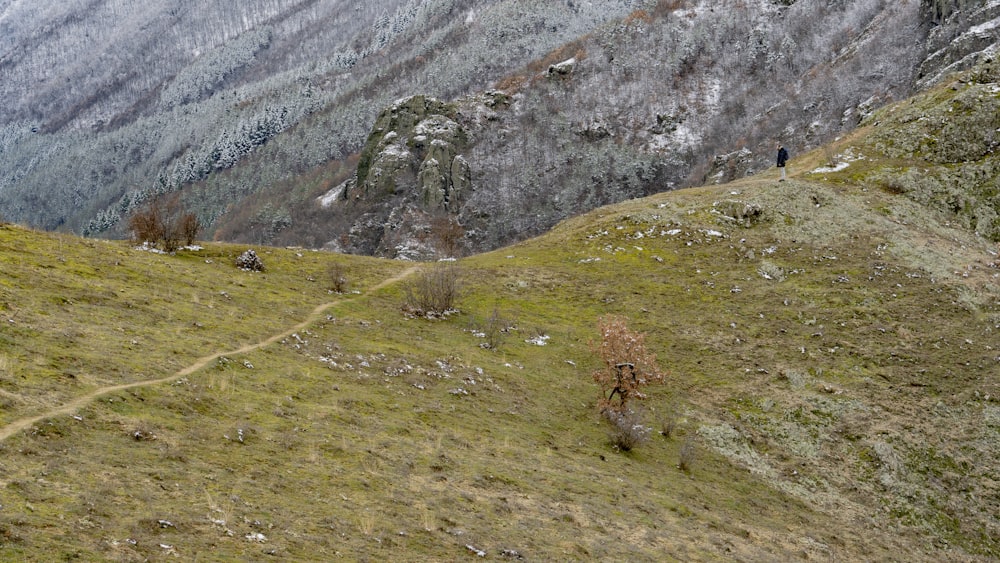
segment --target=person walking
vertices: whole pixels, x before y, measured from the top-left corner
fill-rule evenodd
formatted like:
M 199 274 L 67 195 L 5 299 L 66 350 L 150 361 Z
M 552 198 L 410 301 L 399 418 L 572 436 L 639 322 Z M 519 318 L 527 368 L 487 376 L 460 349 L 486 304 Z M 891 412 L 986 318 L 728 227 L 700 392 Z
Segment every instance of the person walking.
M 777 145 L 778 152 L 777 153 L 777 166 L 780 170 L 780 177 L 779 181 L 786 181 L 786 164 L 789 158 L 789 154 L 785 147 L 779 142 Z

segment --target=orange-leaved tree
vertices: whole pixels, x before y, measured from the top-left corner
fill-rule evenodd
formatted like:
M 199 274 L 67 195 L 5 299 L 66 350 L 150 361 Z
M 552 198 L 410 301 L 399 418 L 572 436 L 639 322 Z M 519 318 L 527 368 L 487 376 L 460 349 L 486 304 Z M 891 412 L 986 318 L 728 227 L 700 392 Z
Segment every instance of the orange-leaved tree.
M 603 367 L 593 372 L 593 378 L 601 388 L 601 399 L 598 405 L 602 413 L 610 414 L 625 414 L 628 410 L 628 402 L 633 399 L 640 400 L 646 398 L 641 389 L 647 385 L 662 383 L 666 375 L 656 365 L 656 357 L 645 348 L 645 334 L 629 330 L 626 317 L 615 315 L 601 316 L 598 322 L 601 338 L 600 342 L 591 342 L 592 350 L 602 359 Z

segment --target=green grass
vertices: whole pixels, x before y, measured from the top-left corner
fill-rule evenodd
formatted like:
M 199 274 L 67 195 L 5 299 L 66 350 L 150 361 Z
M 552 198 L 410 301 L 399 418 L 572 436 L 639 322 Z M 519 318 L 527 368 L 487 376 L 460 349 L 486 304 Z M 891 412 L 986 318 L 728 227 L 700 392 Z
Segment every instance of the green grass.
M 219 244 L 167 256 L 135 250 L 128 245 L 0 226 L 0 560 L 318 560 L 442 561 L 488 559 L 641 561 L 835 559 L 987 560 L 999 556 L 997 514 L 1000 295 L 994 248 L 959 221 L 867 181 L 879 161 L 858 161 L 839 174 L 809 174 L 826 155 L 820 150 L 795 160 L 790 181 L 778 184 L 773 171 L 726 186 L 685 190 L 607 207 L 565 222 L 544 237 L 460 261 L 463 290 L 458 313 L 436 321 L 404 314 L 404 279 L 414 264 L 291 249 L 257 248 L 268 270 L 249 274 L 233 267 L 242 247 Z M 669 375 L 641 406 L 652 440 L 627 453 L 613 449 L 590 374 L 599 364 L 590 347 L 601 314 L 627 315 Z M 750 226 L 734 224 L 719 213 L 725 200 L 753 203 L 763 212 Z M 512 326 L 493 350 L 478 333 L 495 310 Z M 333 295 L 329 276 L 334 263 L 347 273 L 352 293 Z M 690 471 L 679 470 L 680 449 L 692 440 L 699 453 Z M 838 147 L 863 146 L 870 129 L 839 141 Z M 670 439 L 657 434 L 667 420 L 677 421 Z

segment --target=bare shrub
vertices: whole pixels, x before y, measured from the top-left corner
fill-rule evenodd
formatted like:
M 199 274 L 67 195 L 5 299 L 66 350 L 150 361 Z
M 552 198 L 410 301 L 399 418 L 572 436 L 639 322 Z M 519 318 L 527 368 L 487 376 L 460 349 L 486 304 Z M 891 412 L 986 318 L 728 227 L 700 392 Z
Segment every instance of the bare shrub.
M 349 280 L 344 265 L 338 262 L 331 265 L 328 271 L 329 280 L 331 285 L 331 290 L 336 293 L 341 294 L 345 293 L 349 285 Z
M 183 215 L 180 220 L 180 238 L 185 241 L 185 245 L 192 245 L 201 229 L 201 225 L 195 214 L 188 212 Z
M 622 451 L 629 451 L 647 442 L 650 436 L 651 428 L 644 426 L 640 414 L 632 410 L 623 412 L 608 410 L 606 415 L 611 425 L 610 439 L 613 446 Z
M 650 384 L 662 383 L 666 375 L 657 367 L 655 355 L 647 351 L 645 345 L 645 334 L 630 330 L 627 325 L 627 318 L 615 315 L 607 315 L 599 319 L 598 326 L 601 336 L 601 341 L 597 343 L 591 342 L 591 348 L 602 360 L 604 367 L 593 372 L 593 379 L 601 387 L 601 397 L 598 406 L 602 412 L 615 411 L 619 414 L 628 412 L 629 402 L 632 398 L 640 400 L 646 398 L 641 389 Z
M 506 318 L 501 312 L 499 308 L 495 307 L 492 313 L 482 324 L 479 329 L 485 340 L 482 347 L 492 350 L 496 350 L 500 348 L 509 332 L 516 324 L 513 320 Z
M 689 472 L 692 470 L 693 466 L 697 459 L 698 451 L 697 445 L 693 436 L 687 436 L 679 451 L 679 461 L 678 466 L 682 471 Z
M 678 429 L 679 419 L 672 408 L 661 420 L 661 429 L 660 434 L 665 438 L 669 439 L 676 434 Z
M 405 285 L 405 300 L 403 308 L 406 312 L 419 316 L 440 317 L 456 310 L 456 305 L 460 294 L 461 278 L 460 268 L 451 264 L 439 265 L 423 270 Z
M 823 150 L 824 156 L 826 160 L 826 165 L 830 167 L 834 167 L 838 164 L 839 160 L 838 154 L 835 146 L 831 144 L 827 144 L 823 146 Z
M 193 242 L 201 227 L 197 217 L 192 213 L 187 211 L 180 200 L 179 193 L 167 196 L 159 196 L 153 199 L 134 213 L 129 219 L 128 224 L 133 240 L 160 246 L 165 252 L 172 252 L 178 249 L 182 240 L 189 245 Z
M 457 220 L 448 216 L 437 216 L 432 219 L 430 227 L 431 234 L 437 242 L 437 246 L 439 250 L 444 257 L 457 257 L 461 254 L 462 248 L 462 240 L 465 234 L 465 230 Z
M 160 213 L 154 200 L 148 205 L 137 211 L 129 218 L 129 229 L 133 238 L 137 242 L 144 242 L 155 243 L 162 238 L 164 230 Z

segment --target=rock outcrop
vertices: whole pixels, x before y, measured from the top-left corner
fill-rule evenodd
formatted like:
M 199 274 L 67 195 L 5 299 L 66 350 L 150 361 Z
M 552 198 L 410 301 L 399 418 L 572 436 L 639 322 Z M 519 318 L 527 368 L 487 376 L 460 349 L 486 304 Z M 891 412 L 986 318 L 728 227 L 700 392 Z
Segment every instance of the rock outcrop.
M 414 96 L 398 101 L 379 116 L 361 154 L 356 176 L 343 190 L 343 198 L 362 198 L 372 201 L 395 195 L 414 195 L 426 211 L 456 211 L 462 196 L 470 187 L 469 165 L 461 154 L 467 143 L 465 130 L 455 121 L 457 107 L 426 96 Z
M 471 167 L 464 152 L 469 146 L 467 126 L 491 119 L 492 107 L 503 102 L 504 94 L 490 93 L 449 104 L 427 96 L 413 96 L 399 100 L 379 115 L 360 155 L 356 175 L 321 199 L 322 206 L 329 208 L 339 203 L 365 211 L 350 229 L 347 243 L 332 240 L 325 247 L 339 250 L 358 251 L 397 258 L 426 259 L 449 253 L 441 248 L 439 231 L 453 232 L 457 222 L 448 218 L 457 214 L 473 187 Z
M 989 58 L 996 58 L 1000 49 L 1000 1 L 990 0 L 975 8 L 971 2 L 965 9 L 951 14 L 932 29 L 928 37 L 927 48 L 929 54 L 921 65 L 919 72 L 918 88 L 926 88 L 950 73 L 968 69 Z

